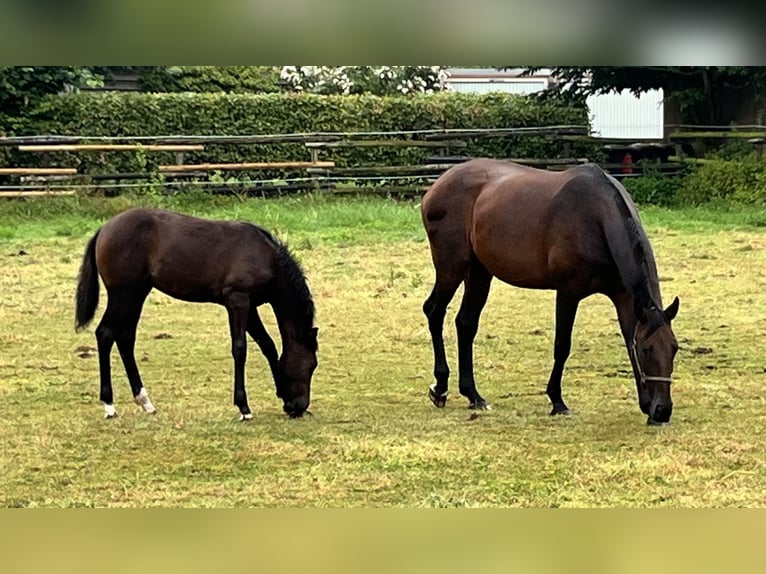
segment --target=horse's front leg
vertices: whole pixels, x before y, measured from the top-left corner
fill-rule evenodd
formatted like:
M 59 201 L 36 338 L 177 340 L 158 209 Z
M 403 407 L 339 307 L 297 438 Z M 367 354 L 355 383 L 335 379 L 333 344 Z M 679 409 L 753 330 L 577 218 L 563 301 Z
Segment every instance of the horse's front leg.
M 576 297 L 558 291 L 556 299 L 555 339 L 554 346 L 554 364 L 549 379 L 546 390 L 552 404 L 551 415 L 571 415 L 571 411 L 564 402 L 562 396 L 561 383 L 564 367 L 571 350 L 571 336 L 580 299 Z
M 225 304 L 228 314 L 231 338 L 231 350 L 234 363 L 234 405 L 239 408 L 242 421 L 252 419 L 252 414 L 248 404 L 245 386 L 245 368 L 247 353 L 246 328 L 248 324 L 250 303 L 249 295 L 243 293 L 236 292 L 226 295 Z
M 274 380 L 277 397 L 281 398 L 281 388 L 279 371 L 278 366 L 278 353 L 274 342 L 266 330 L 254 306 L 250 311 L 249 321 L 247 327 L 247 331 L 253 339 L 258 345 L 268 362 Z

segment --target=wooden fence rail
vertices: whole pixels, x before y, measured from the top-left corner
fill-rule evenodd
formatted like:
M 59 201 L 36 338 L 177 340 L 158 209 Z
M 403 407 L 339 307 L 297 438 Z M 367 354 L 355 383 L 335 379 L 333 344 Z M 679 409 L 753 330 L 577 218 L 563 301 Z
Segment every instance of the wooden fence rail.
M 118 189 L 138 186 L 161 178 L 166 186 L 185 185 L 184 180 L 194 179 L 197 185 L 229 187 L 234 184 L 241 185 L 241 189 L 312 189 L 325 188 L 342 181 L 358 181 L 373 187 L 386 179 L 385 190 L 393 190 L 405 182 L 413 189 L 420 189 L 454 164 L 470 159 L 469 155 L 459 155 L 473 141 L 484 138 L 548 137 L 564 142 L 564 158 L 502 158 L 528 165 L 557 170 L 588 161 L 582 157 L 569 157 L 569 142 L 599 143 L 607 150 L 607 144 L 633 152 L 632 144 L 655 144 L 677 150 L 691 138 L 745 138 L 761 153 L 766 139 L 766 126 L 740 126 L 736 128 L 716 126 L 671 126 L 665 139 L 596 138 L 590 135 L 587 126 L 558 125 L 523 128 L 463 129 L 442 128 L 419 130 L 352 132 L 310 132 L 283 134 L 122 136 L 73 136 L 51 135 L 13 137 L 0 137 L 0 146 L 14 145 L 22 152 L 54 154 L 58 152 L 80 153 L 157 152 L 176 152 L 176 165 L 164 164 L 146 172 L 116 173 L 79 173 L 76 167 L 61 166 L 38 167 L 0 166 L 0 175 L 13 178 L 8 185 L 0 184 L 0 190 L 19 195 L 26 190 L 42 193 L 50 183 L 48 190 L 63 191 L 67 189 Z M 184 152 L 209 152 L 208 157 L 215 158 L 217 146 L 278 145 L 276 144 L 302 144 L 309 161 L 281 161 L 229 163 L 205 162 L 185 164 L 182 157 Z M 420 165 L 339 165 L 330 157 L 322 159 L 321 154 L 348 148 L 368 148 L 375 146 L 432 150 Z M 274 179 L 254 179 L 239 175 L 234 183 L 219 184 L 210 175 L 217 171 L 246 171 L 273 170 L 303 172 L 298 176 L 282 177 L 277 185 Z M 642 173 L 643 167 L 634 156 L 632 166 L 615 163 L 616 157 L 611 152 L 610 161 L 601 165 L 617 176 L 634 176 Z M 651 164 L 665 173 L 681 170 L 692 161 L 677 153 L 669 157 L 667 152 L 660 163 Z M 53 162 L 49 156 L 43 156 L 44 164 Z
M 201 144 L 30 144 L 18 146 L 19 151 L 28 152 L 68 152 L 91 151 L 157 151 L 180 152 L 203 151 L 206 147 Z
M 194 171 L 214 171 L 219 170 L 223 171 L 238 170 L 287 169 L 324 168 L 331 168 L 335 166 L 334 162 L 328 161 L 323 162 L 319 161 L 317 162 L 263 162 L 241 163 L 212 163 L 196 164 L 174 165 L 162 165 L 158 167 L 159 173 Z
M 49 176 L 72 175 L 77 175 L 77 168 L 52 168 L 14 167 L 0 167 L 0 175 L 45 175 Z
M 67 144 L 94 142 L 116 143 L 121 142 L 131 143 L 144 142 L 171 144 L 258 144 L 299 143 L 316 141 L 363 140 L 370 139 L 391 138 L 428 139 L 449 137 L 505 137 L 517 135 L 550 135 L 573 134 L 587 135 L 590 131 L 587 125 L 555 125 L 553 126 L 483 129 L 439 128 L 419 130 L 332 132 L 305 132 L 285 134 L 213 135 L 169 135 L 147 136 L 69 136 L 51 134 L 31 136 L 10 136 L 0 137 L 0 145 Z

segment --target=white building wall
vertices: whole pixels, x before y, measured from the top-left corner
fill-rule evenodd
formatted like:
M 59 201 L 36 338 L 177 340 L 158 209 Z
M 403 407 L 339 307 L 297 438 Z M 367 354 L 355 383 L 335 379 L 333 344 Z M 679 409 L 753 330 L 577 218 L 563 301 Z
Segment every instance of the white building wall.
M 463 80 L 447 81 L 451 91 L 465 93 L 472 93 L 485 94 L 493 92 L 498 92 L 518 94 L 528 94 L 537 92 L 547 88 L 547 81 L 543 79 L 534 79 L 527 81 L 512 80 L 506 81 L 494 81 L 467 79 Z
M 594 136 L 608 138 L 663 139 L 664 126 L 663 90 L 653 90 L 642 93 L 638 98 L 626 90 L 621 93 L 613 93 L 591 96 L 587 99 L 591 120 L 591 127 Z
M 663 90 L 653 90 L 643 93 L 638 98 L 626 90 L 622 92 L 591 96 L 586 100 L 590 111 L 591 128 L 594 136 L 606 138 L 647 139 L 662 139 L 664 134 Z M 467 77 L 450 77 L 446 82 L 450 90 L 457 92 L 486 94 L 492 92 L 500 92 L 520 94 L 528 94 L 546 89 L 548 85 L 548 77 L 530 77 L 524 78 L 503 76 L 499 72 L 487 71 L 487 78 Z M 478 75 L 472 70 L 474 76 Z

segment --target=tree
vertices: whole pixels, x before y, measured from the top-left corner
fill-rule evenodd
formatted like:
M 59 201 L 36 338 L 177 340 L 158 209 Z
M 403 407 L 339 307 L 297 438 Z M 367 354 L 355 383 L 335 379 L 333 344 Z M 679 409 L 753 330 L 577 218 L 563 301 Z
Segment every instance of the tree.
M 377 95 L 397 95 L 413 93 L 429 93 L 446 89 L 445 81 L 448 76 L 445 66 L 340 66 L 336 67 L 318 66 L 283 66 L 281 73 L 281 78 L 285 86 L 292 91 L 325 94 L 352 94 L 367 93 Z
M 183 92 L 267 93 L 280 91 L 279 68 L 275 66 L 173 66 L 162 68 L 155 68 L 141 76 L 144 89 L 148 91 Z
M 35 107 L 42 97 L 51 94 L 74 90 L 86 84 L 97 84 L 101 79 L 89 69 L 82 67 L 44 66 L 39 67 L 31 66 L 5 66 L 0 68 L 0 129 L 12 131 L 19 126 L 28 112 Z
M 579 99 L 595 94 L 626 90 L 636 95 L 651 89 L 663 89 L 667 103 L 677 108 L 680 122 L 705 125 L 724 125 L 750 118 L 749 123 L 763 121 L 758 119 L 758 108 L 764 105 L 763 97 L 766 92 L 766 67 L 666 67 L 636 66 L 632 67 L 555 67 L 551 68 L 556 84 L 553 91 L 557 94 Z M 529 74 L 541 68 L 526 68 L 525 74 Z

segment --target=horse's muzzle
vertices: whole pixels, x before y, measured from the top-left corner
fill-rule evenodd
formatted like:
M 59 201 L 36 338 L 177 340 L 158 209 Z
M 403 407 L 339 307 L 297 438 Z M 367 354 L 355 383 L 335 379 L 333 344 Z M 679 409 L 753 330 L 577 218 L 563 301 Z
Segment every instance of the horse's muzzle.
M 649 415 L 647 422 L 648 425 L 652 425 L 661 426 L 669 423 L 672 412 L 672 403 L 667 405 L 656 405 L 652 412 Z
M 285 402 L 283 408 L 284 412 L 291 418 L 299 418 L 303 416 L 307 409 L 309 405 L 309 400 L 305 398 L 301 397 Z

